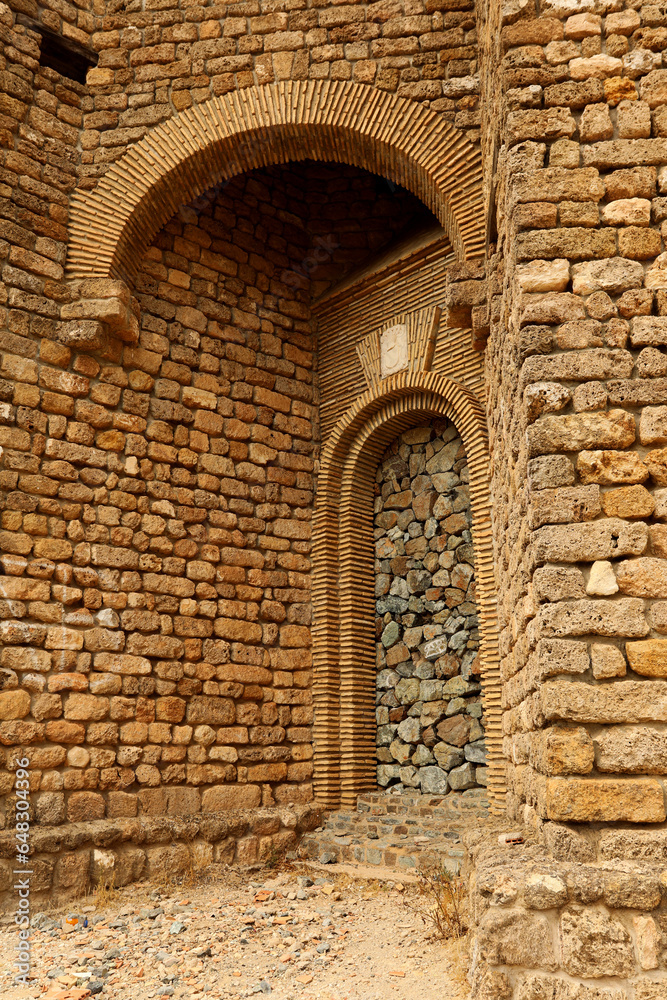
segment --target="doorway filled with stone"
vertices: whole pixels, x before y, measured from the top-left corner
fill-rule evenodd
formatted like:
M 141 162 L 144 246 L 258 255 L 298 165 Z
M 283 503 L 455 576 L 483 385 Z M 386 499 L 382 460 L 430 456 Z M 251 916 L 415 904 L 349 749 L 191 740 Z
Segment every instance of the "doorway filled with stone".
M 404 431 L 390 446 L 380 462 L 376 478 L 374 515 L 377 683 L 376 698 L 378 785 L 395 793 L 411 790 L 440 795 L 486 785 L 483 706 L 481 701 L 478 615 L 475 600 L 475 576 L 467 461 L 461 437 L 452 422 L 442 419 Z

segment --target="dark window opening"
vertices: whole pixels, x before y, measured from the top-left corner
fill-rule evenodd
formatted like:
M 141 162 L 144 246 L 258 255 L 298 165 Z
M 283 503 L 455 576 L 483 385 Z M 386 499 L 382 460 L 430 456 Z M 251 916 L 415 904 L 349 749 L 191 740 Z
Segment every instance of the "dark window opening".
M 45 67 L 51 68 L 63 76 L 85 85 L 87 70 L 98 63 L 98 53 L 70 39 L 64 37 L 25 15 L 19 14 L 16 21 L 40 35 L 41 39 L 40 52 L 40 64 Z

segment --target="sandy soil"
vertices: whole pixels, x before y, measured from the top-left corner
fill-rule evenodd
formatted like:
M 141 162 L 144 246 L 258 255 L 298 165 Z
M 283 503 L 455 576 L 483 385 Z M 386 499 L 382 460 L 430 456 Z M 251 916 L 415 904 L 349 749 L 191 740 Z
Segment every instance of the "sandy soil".
M 414 881 L 394 882 L 397 876 L 360 878 L 378 873 L 336 866 L 336 872 L 296 865 L 285 871 L 245 871 L 210 868 L 195 885 L 174 887 L 143 883 L 117 891 L 107 903 L 93 897 L 37 918 L 32 937 L 32 979 L 29 987 L 16 987 L 12 977 L 16 932 L 8 917 L 0 926 L 0 996 L 5 1000 L 82 1000 L 91 994 L 102 1000 L 154 1000 L 175 998 L 234 998 L 270 995 L 276 1000 L 419 1000 L 425 991 L 441 1000 L 466 1000 L 469 992 L 465 978 L 465 949 L 462 942 L 444 944 L 429 937 L 430 930 L 406 903 L 417 900 Z

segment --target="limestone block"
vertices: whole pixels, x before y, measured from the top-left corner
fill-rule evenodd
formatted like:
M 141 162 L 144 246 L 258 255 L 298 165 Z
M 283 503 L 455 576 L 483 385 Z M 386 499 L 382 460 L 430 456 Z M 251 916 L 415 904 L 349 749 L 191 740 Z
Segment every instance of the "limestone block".
M 504 971 L 491 969 L 485 962 L 478 962 L 475 967 L 472 979 L 472 990 L 471 997 L 475 1000 L 512 1000 L 513 988 L 508 976 Z
M 667 558 L 667 526 L 659 524 L 657 525 L 653 524 L 649 528 L 651 550 L 653 554 L 662 558 Z
M 560 924 L 561 953 L 563 966 L 570 975 L 592 978 L 611 976 L 627 977 L 633 974 L 636 968 L 630 935 L 621 922 L 604 910 L 572 908 L 561 915 Z
M 640 485 L 634 485 L 608 491 L 602 494 L 601 499 L 603 509 L 606 515 L 610 517 L 631 518 L 644 518 L 650 516 L 655 511 L 655 501 L 653 497 L 645 487 Z
M 646 272 L 645 277 L 645 287 L 648 289 L 656 289 L 667 288 L 667 252 L 658 255 Z
M 67 819 L 71 822 L 80 822 L 103 818 L 105 814 L 105 801 L 101 794 L 90 791 L 76 791 L 69 795 L 67 806 Z
M 648 611 L 648 620 L 652 628 L 656 631 L 662 634 L 667 633 L 667 602 L 654 602 L 650 607 Z
M 439 767 L 433 766 L 428 766 L 420 769 L 421 785 L 421 789 L 424 794 L 445 794 L 449 787 L 447 773 Z
M 632 774 L 667 774 L 667 734 L 649 726 L 615 726 L 602 729 L 594 736 L 595 764 L 597 770 L 605 773 Z
M 622 100 L 618 106 L 617 115 L 618 133 L 620 138 L 648 138 L 651 134 L 651 121 L 650 108 L 646 102 L 634 100 Z
M 516 1000 L 628 1000 L 626 991 L 613 988 L 608 989 L 595 986 L 591 987 L 558 978 L 553 978 L 537 974 L 528 974 L 520 982 L 516 996 Z
M 601 511 L 599 487 L 594 485 L 589 485 L 584 487 L 564 488 L 534 492 L 530 495 L 529 517 L 531 527 L 538 527 L 546 523 L 566 523 L 590 520 L 597 516 Z
M 554 139 L 562 137 L 571 137 L 576 131 L 576 124 L 569 108 L 552 108 L 544 110 L 513 111 L 507 116 L 506 129 L 506 140 L 511 146 L 526 140 L 538 138 L 542 140 Z M 616 60 L 621 66 L 620 60 Z
M 663 823 L 667 816 L 662 788 L 658 781 L 651 779 L 631 779 L 619 780 L 587 778 L 554 778 L 546 779 L 546 817 L 551 820 L 566 822 L 646 822 Z
M 634 360 L 629 352 L 624 350 L 612 350 L 605 348 L 593 348 L 593 349 L 544 357 L 534 356 L 527 357 L 522 366 L 520 382 L 523 386 L 536 381 L 545 381 L 562 380 L 582 382 L 612 378 L 624 378 L 630 375 L 634 366 Z
M 614 133 L 613 124 L 610 117 L 608 105 L 604 103 L 587 105 L 583 111 L 580 123 L 580 136 L 582 141 L 591 142 L 612 138 Z
M 527 876 L 523 884 L 523 897 L 527 906 L 532 909 L 549 909 L 564 905 L 568 899 L 568 889 L 566 884 L 559 878 L 547 873 L 536 872 Z
M 642 101 L 645 101 L 651 109 L 657 108 L 667 103 L 667 71 L 662 69 L 656 69 L 646 74 L 641 81 L 640 88 L 640 94 Z
M 640 419 L 640 440 L 642 444 L 663 444 L 667 442 L 667 406 L 649 407 L 643 408 Z
M 61 888 L 70 889 L 78 895 L 83 895 L 88 888 L 91 857 L 90 849 L 80 851 L 69 851 L 58 858 L 55 866 L 53 883 L 55 888 Z
M 616 449 L 629 447 L 635 440 L 635 424 L 634 417 L 623 410 L 617 409 L 602 413 L 582 413 L 562 416 L 554 415 L 546 415 L 539 418 L 527 431 L 529 453 L 531 457 L 538 455 L 564 451 L 568 452 L 586 449 Z
M 573 407 L 576 412 L 605 409 L 607 401 L 607 393 L 605 387 L 600 382 L 588 382 L 578 386 L 573 394 Z M 566 345 L 562 345 L 564 348 L 569 349 Z M 575 347 L 578 345 L 571 345 Z
M 529 460 L 527 469 L 529 486 L 532 490 L 536 490 L 571 485 L 575 480 L 574 468 L 571 460 L 563 455 L 546 455 Z
M 587 731 L 581 727 L 572 729 L 563 727 L 552 727 L 535 734 L 531 741 L 530 764 L 541 773 L 549 775 L 574 774 L 587 774 L 593 769 L 595 753 L 592 740 Z
M 532 967 L 553 971 L 558 967 L 554 952 L 551 928 L 546 918 L 518 909 L 508 909 L 491 907 L 484 914 L 479 924 L 478 941 L 480 957 L 491 965 L 502 965 Z
M 620 592 L 635 597 L 667 598 L 667 560 L 651 557 L 643 557 L 621 561 L 616 566 L 616 577 Z
M 565 152 L 564 143 L 568 142 L 567 151 L 571 157 L 576 154 L 576 162 L 570 162 L 566 165 L 558 165 L 532 171 L 517 179 L 516 196 L 520 202 L 529 202 L 543 201 L 559 203 L 565 201 L 581 202 L 598 201 L 605 196 L 605 185 L 601 178 L 597 169 L 591 167 L 576 169 L 579 159 L 579 144 L 565 140 L 552 146 L 552 152 L 557 145 Z
M 646 549 L 648 542 L 648 527 L 642 522 L 630 522 L 615 518 L 609 518 L 581 524 L 544 526 L 533 532 L 534 557 L 536 562 L 573 562 L 603 560 L 626 555 L 641 555 Z
M 235 709 L 233 701 L 219 697 L 210 697 L 202 695 L 190 697 L 185 714 L 189 723 L 200 723 L 216 725 L 229 725 L 235 721 Z
M 626 675 L 626 663 L 622 652 L 617 646 L 592 642 L 590 650 L 591 662 L 593 676 L 597 679 Z
M 551 566 L 543 566 L 536 569 L 533 575 L 533 593 L 536 599 L 542 601 L 557 601 L 572 598 L 583 598 L 585 594 L 583 573 L 578 569 L 573 567 Z
M 221 812 L 239 809 L 252 809 L 258 807 L 261 803 L 261 790 L 259 785 L 245 784 L 225 784 L 206 788 L 202 794 L 201 812 Z
M 636 453 L 611 450 L 584 450 L 577 456 L 577 471 L 583 483 L 595 482 L 601 485 L 613 485 L 620 483 L 640 484 L 647 480 L 649 476 L 649 470 Z
M 654 449 L 648 452 L 644 459 L 644 463 L 654 481 L 660 485 L 667 485 L 667 448 L 661 449 Z
M 641 970 L 650 970 L 657 969 L 659 965 L 659 952 L 661 945 L 661 935 L 653 918 L 645 914 L 638 914 L 633 916 L 633 925 L 635 930 L 637 955 Z
M 570 61 L 569 66 L 571 78 L 575 80 L 596 79 L 604 79 L 610 77 L 621 76 L 623 64 L 621 59 L 605 54 L 597 54 L 587 58 L 576 58 Z
M 601 219 L 606 225 L 618 226 L 631 225 L 645 227 L 650 226 L 651 216 L 651 203 L 647 199 L 635 198 L 613 200 L 601 208 Z
M 570 278 L 570 268 L 568 259 L 562 258 L 551 260 L 537 260 L 524 264 L 518 265 L 516 269 L 516 279 L 522 291 L 531 292 L 566 291 Z
M 667 677 L 667 639 L 649 639 L 643 641 L 626 643 L 626 653 L 631 669 L 642 676 L 657 677 Z
M 28 715 L 30 711 L 30 696 L 26 691 L 17 689 L 8 689 L 10 690 L 0 691 L 0 720 L 14 720 L 21 719 Z
M 632 319 L 631 340 L 633 347 L 656 346 L 667 344 L 667 317 L 657 316 L 637 316 Z M 646 287 L 660 287 L 651 284 Z
M 542 413 L 556 412 L 566 406 L 571 397 L 571 392 L 559 383 L 549 382 L 537 382 L 527 387 L 524 392 L 524 403 L 529 422 L 533 421 Z
M 667 722 L 667 683 L 655 680 L 651 684 L 649 699 L 645 682 L 627 680 L 617 681 L 612 684 L 594 686 L 558 679 L 546 681 L 541 687 L 539 693 L 540 710 L 547 721 L 560 720 L 591 724 L 616 724 L 646 722 Z
M 564 639 L 544 638 L 539 640 L 536 651 L 537 664 L 536 668 L 538 680 L 542 680 L 560 674 L 579 674 L 584 673 L 588 670 L 590 665 L 587 643 Z
M 35 816 L 37 822 L 47 825 L 56 825 L 65 822 L 65 797 L 63 793 L 59 792 L 42 792 L 35 797 Z
M 588 581 L 586 587 L 586 593 L 590 595 L 600 595 L 609 596 L 619 591 L 619 588 L 611 562 L 604 560 L 594 561 L 591 567 Z
M 613 12 L 608 14 L 605 20 L 605 31 L 607 35 L 614 34 L 629 36 L 640 26 L 641 22 L 639 15 L 635 10 L 622 10 L 624 11 Z

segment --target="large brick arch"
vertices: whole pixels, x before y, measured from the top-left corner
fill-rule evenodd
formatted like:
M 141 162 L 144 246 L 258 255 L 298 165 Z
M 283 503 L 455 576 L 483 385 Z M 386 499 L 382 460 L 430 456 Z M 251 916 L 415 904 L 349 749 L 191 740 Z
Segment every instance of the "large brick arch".
M 484 233 L 480 154 L 468 140 L 437 114 L 412 101 L 358 83 L 326 81 L 289 81 L 232 92 L 182 112 L 156 127 L 109 168 L 93 191 L 78 192 L 72 197 L 67 272 L 71 279 L 111 277 L 132 281 L 146 246 L 179 207 L 200 195 L 205 189 L 255 167 L 303 159 L 343 162 L 383 175 L 414 193 L 434 212 L 447 232 L 459 260 L 481 255 L 484 248 Z
M 425 418 L 446 416 L 456 425 L 465 446 L 469 466 L 481 647 L 483 695 L 490 771 L 489 790 L 492 812 L 503 813 L 505 778 L 502 743 L 499 660 L 491 528 L 486 421 L 482 405 L 470 389 L 439 374 L 419 372 L 394 375 L 360 397 L 335 427 L 323 452 L 319 478 L 314 537 L 313 635 L 315 724 L 315 784 L 317 797 L 328 806 L 353 806 L 359 793 L 376 787 L 374 583 L 373 496 L 376 469 L 382 454 L 396 436 Z

